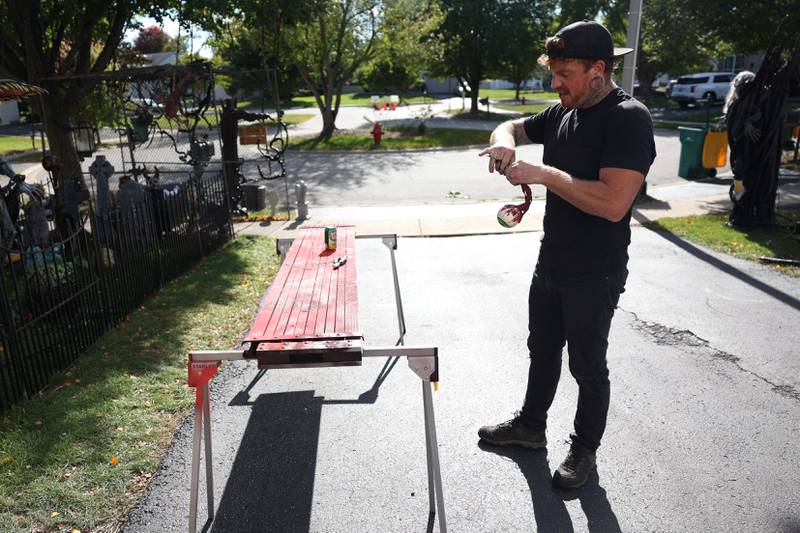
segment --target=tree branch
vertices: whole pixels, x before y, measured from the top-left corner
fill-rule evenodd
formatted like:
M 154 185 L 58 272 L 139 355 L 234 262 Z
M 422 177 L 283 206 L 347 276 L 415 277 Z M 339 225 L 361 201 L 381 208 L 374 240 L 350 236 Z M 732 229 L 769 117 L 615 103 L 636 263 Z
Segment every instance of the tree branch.
M 97 59 L 94 66 L 90 72 L 101 72 L 107 67 L 113 57 L 113 55 L 120 43 L 123 37 L 122 32 L 124 26 L 131 14 L 129 4 L 126 2 L 120 4 L 116 13 L 103 49 Z

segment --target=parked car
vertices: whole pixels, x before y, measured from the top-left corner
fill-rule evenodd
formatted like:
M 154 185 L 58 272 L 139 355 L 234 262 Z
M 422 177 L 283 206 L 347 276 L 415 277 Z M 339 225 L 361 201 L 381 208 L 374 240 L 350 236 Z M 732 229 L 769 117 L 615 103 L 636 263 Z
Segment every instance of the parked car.
M 685 107 L 692 103 L 696 103 L 699 99 L 708 100 L 713 102 L 723 100 L 727 94 L 732 80 L 735 74 L 728 72 L 704 72 L 679 77 L 676 82 L 672 87 L 670 93 L 670 98 L 677 102 L 681 107 Z

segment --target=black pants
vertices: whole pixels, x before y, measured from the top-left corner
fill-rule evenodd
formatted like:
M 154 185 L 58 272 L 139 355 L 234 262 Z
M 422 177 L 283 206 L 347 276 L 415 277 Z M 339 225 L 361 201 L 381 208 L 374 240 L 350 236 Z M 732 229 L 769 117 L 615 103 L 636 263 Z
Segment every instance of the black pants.
M 528 344 L 531 360 L 525 401 L 521 413 L 522 421 L 533 430 L 545 430 L 548 410 L 552 403 L 560 377 L 563 346 L 567 343 L 569 358 L 569 368 L 579 387 L 578 403 L 574 423 L 573 441 L 591 450 L 595 450 L 599 447 L 605 428 L 610 395 L 609 374 L 606 361 L 607 341 L 612 317 L 627 277 L 627 269 L 610 275 L 550 273 L 538 268 L 532 280 L 529 296 L 529 331 Z

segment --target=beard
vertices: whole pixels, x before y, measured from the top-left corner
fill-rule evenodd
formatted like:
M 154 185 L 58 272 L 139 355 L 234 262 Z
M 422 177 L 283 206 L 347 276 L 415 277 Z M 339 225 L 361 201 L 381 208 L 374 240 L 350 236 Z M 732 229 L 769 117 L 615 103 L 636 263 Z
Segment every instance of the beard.
M 570 92 L 558 92 L 559 97 L 562 107 L 570 109 L 575 107 L 577 103 Z

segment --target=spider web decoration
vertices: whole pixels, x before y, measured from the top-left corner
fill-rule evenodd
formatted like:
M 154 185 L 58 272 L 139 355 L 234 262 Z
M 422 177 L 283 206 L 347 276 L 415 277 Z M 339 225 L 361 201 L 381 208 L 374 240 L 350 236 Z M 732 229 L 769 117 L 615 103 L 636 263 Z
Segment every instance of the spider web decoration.
M 123 111 L 133 135 L 135 143 L 151 146 L 155 138 L 167 138 L 181 161 L 191 164 L 192 154 L 190 149 L 181 149 L 175 133 L 188 133 L 191 140 L 194 140 L 198 126 L 202 124 L 206 128 L 211 129 L 212 125 L 205 113 L 211 108 L 213 97 L 213 77 L 208 63 L 198 62 L 183 66 L 154 67 L 130 72 L 129 82 L 129 90 L 124 92 Z
M 270 129 L 272 129 L 272 135 L 265 147 L 258 143 L 257 149 L 261 156 L 266 162 L 267 170 L 266 174 L 260 163 L 257 166 L 258 172 L 261 179 L 266 180 L 272 180 L 286 177 L 285 159 L 284 155 L 288 145 L 288 132 L 287 125 L 281 118 L 275 119 L 269 116 L 267 120 L 268 138 Z

